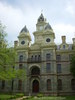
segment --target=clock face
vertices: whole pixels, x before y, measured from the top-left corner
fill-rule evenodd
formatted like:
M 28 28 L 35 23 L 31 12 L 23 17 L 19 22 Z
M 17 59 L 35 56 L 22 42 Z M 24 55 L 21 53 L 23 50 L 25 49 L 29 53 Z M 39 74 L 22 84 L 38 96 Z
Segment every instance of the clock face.
M 43 26 L 40 26 L 40 30 L 44 29 L 43 28 Z
M 48 39 L 47 37 L 46 42 L 50 42 L 51 41 L 49 37 Z
M 24 39 L 22 42 L 21 40 L 21 44 L 24 45 L 25 43 Z

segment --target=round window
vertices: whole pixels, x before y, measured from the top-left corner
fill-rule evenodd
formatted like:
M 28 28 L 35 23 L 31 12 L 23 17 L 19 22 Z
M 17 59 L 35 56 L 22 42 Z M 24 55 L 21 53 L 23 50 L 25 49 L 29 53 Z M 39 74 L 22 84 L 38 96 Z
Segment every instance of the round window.
M 21 43 L 22 45 L 25 44 L 25 41 L 22 41 Z
M 50 38 L 48 38 L 47 37 L 46 42 L 50 42 Z

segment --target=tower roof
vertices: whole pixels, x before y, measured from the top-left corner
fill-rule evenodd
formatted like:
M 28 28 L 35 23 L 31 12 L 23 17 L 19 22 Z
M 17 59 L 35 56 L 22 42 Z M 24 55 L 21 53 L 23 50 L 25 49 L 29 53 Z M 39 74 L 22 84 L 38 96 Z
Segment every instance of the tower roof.
M 52 29 L 51 25 L 48 23 L 45 28 L 45 30 L 48 29 Z
M 46 21 L 46 20 L 43 15 L 42 12 L 38 19 L 38 22 L 42 22 Z
M 20 33 L 24 32 L 27 33 L 29 32 L 26 26 L 25 24 L 25 26 L 21 31 Z

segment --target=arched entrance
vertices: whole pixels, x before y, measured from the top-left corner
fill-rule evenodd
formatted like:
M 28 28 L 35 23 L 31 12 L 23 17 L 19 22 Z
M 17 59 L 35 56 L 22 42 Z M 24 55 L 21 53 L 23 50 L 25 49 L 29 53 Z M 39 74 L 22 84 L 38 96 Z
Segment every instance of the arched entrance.
M 34 93 L 38 93 L 39 91 L 39 84 L 38 80 L 34 80 L 32 84 L 32 92 Z

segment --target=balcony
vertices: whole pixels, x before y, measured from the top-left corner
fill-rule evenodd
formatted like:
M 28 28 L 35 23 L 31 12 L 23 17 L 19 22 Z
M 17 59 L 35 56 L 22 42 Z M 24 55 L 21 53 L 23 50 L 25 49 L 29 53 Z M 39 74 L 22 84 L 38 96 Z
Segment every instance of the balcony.
M 41 58 L 36 58 L 38 59 L 32 58 L 28 58 L 28 63 L 40 63 L 41 62 Z

